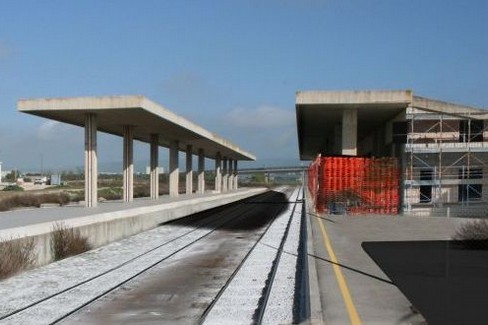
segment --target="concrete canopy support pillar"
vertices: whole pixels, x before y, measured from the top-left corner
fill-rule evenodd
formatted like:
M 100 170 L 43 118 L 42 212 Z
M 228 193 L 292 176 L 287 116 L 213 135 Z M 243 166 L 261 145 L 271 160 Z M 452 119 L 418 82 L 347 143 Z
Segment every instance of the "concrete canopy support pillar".
M 233 184 L 234 175 L 233 170 L 233 161 L 234 160 L 230 159 L 228 161 L 228 190 L 230 191 L 234 189 Z
M 151 134 L 150 151 L 150 191 L 151 199 L 156 200 L 159 196 L 159 172 L 158 168 L 159 156 L 159 134 Z
M 186 193 L 187 195 L 191 195 L 193 191 L 193 176 L 192 155 L 192 149 L 193 149 L 191 145 L 187 145 L 186 152 Z
M 179 194 L 179 156 L 178 158 L 179 150 L 179 142 L 176 140 L 172 140 L 170 144 L 169 161 L 169 193 L 170 197 L 177 197 Z
M 234 173 L 234 185 L 233 183 L 234 190 L 237 190 L 238 188 L 238 172 L 237 174 L 238 166 L 238 160 L 234 160 L 234 165 L 233 169 Z
M 342 120 L 342 155 L 346 155 L 357 156 L 357 108 L 353 109 L 347 109 L 343 111 Z
M 124 130 L 123 153 L 123 198 L 124 202 L 128 202 L 133 201 L 133 172 L 134 168 L 133 163 L 133 139 L 134 133 L 133 126 L 126 125 L 123 129 Z
M 226 157 L 224 157 L 223 162 L 223 168 L 222 185 L 222 192 L 227 192 L 228 188 L 228 167 L 227 163 L 228 161 Z
M 97 168 L 97 122 L 96 115 L 92 113 L 87 113 L 85 116 L 85 207 L 96 207 L 98 199 L 97 186 L 98 171 Z
M 215 191 L 220 192 L 221 192 L 222 179 L 221 170 L 221 154 L 219 153 L 217 153 L 215 163 Z
M 198 164 L 198 193 L 203 194 L 205 190 L 205 160 L 204 151 L 203 149 L 199 149 Z

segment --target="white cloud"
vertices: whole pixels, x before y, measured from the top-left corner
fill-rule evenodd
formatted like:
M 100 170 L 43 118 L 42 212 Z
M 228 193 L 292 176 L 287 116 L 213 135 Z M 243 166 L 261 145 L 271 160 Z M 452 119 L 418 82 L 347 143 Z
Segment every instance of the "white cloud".
M 59 134 L 59 129 L 63 128 L 62 127 L 62 123 L 57 121 L 50 120 L 45 122 L 40 125 L 37 131 L 37 134 L 40 139 L 47 140 L 52 138 L 58 134 Z
M 294 126 L 295 120 L 295 115 L 293 111 L 286 110 L 276 107 L 263 105 L 253 109 L 237 108 L 231 111 L 224 116 L 224 122 L 233 127 L 241 128 L 254 129 L 285 128 Z

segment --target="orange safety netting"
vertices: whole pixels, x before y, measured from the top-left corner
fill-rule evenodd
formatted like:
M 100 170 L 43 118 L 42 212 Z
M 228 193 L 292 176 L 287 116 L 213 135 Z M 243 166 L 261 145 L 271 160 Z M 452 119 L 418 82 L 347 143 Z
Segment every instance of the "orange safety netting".
M 308 185 L 311 196 L 314 201 L 317 212 L 348 214 L 397 214 L 399 203 L 399 179 L 400 171 L 397 158 L 372 158 L 350 157 L 318 157 L 310 166 L 308 172 Z

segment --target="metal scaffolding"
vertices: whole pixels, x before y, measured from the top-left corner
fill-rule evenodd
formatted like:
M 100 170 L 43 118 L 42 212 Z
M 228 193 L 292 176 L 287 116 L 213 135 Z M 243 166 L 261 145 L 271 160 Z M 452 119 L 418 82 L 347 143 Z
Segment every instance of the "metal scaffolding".
M 407 130 L 405 149 L 403 157 L 403 194 L 402 203 L 404 213 L 418 215 L 440 215 L 470 217 L 480 217 L 486 215 L 485 209 L 488 198 L 488 167 L 488 149 L 487 114 L 478 112 L 464 112 L 448 113 L 411 107 L 407 108 Z

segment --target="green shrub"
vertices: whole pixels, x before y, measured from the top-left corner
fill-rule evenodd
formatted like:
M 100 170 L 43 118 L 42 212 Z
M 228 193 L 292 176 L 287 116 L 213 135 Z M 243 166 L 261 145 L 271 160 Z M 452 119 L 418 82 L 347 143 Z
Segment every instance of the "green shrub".
M 118 200 L 122 198 L 123 192 L 122 188 L 118 187 L 107 187 L 109 188 L 100 189 L 98 192 L 98 196 L 99 198 L 103 198 L 107 200 Z
M 34 243 L 33 239 L 12 239 L 0 241 L 0 279 L 4 279 L 26 269 L 30 268 L 34 263 L 36 256 L 33 252 L 34 247 Z
M 17 185 L 10 185 L 6 186 L 3 190 L 4 191 L 24 191 L 24 190 L 21 186 Z
M 51 235 L 51 248 L 53 257 L 55 261 L 63 259 L 67 257 L 77 255 L 87 251 L 91 249 L 90 245 L 87 238 L 80 235 L 80 230 L 67 227 L 62 223 L 55 223 L 53 227 L 53 231 Z

